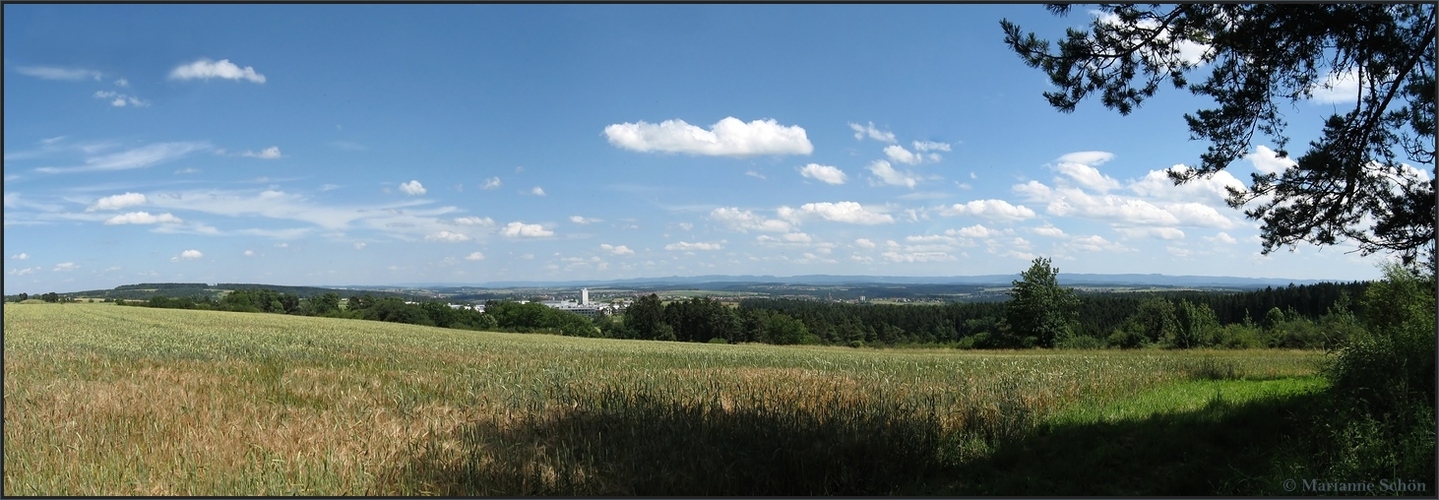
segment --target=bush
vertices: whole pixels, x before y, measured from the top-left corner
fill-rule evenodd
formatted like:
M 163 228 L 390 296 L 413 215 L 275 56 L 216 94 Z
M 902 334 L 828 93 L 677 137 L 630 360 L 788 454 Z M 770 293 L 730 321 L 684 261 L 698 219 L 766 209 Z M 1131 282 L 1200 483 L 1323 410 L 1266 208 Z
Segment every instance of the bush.
M 728 344 L 727 340 L 721 337 L 714 337 L 709 340 L 708 343 L 713 344 Z
M 1077 335 L 1066 338 L 1058 342 L 1056 347 L 1060 349 L 1101 349 L 1107 346 L 1105 341 L 1100 339 L 1088 336 L 1081 336 Z
M 1248 349 L 1265 347 L 1265 344 L 1256 328 L 1242 324 L 1232 324 L 1224 326 L 1217 330 L 1215 344 L 1221 347 L 1233 349 Z

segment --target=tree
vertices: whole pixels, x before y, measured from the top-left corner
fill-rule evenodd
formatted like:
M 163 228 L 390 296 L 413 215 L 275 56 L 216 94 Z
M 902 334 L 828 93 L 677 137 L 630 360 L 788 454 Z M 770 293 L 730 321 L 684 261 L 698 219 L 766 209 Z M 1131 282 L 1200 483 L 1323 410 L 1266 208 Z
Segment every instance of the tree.
M 1174 309 L 1175 327 L 1169 342 L 1172 347 L 1187 348 L 1204 347 L 1212 344 L 1219 327 L 1218 320 L 1213 310 L 1206 304 L 1194 304 L 1186 300 L 1181 300 Z
M 1078 301 L 1072 289 L 1061 288 L 1057 281 L 1058 269 L 1050 266 L 1050 258 L 1036 258 L 1030 268 L 1022 273 L 1020 279 L 1012 282 L 1013 288 L 1008 292 L 1011 299 L 1006 305 L 1005 322 L 1012 335 L 1025 344 L 1030 343 L 1025 339 L 1032 338 L 1035 345 L 1042 347 L 1051 347 L 1071 334 L 1071 322 L 1077 321 Z
M 624 323 L 627 328 L 632 331 L 635 338 L 644 339 L 655 339 L 667 336 L 673 338 L 673 331 L 663 322 L 664 310 L 660 300 L 655 293 L 641 297 L 625 310 Z
M 1049 43 L 1003 19 L 1005 42 L 1029 65 L 1045 71 L 1058 90 L 1043 94 L 1056 109 L 1068 113 L 1092 93 L 1100 92 L 1103 105 L 1126 116 L 1167 81 L 1194 94 L 1213 98 L 1219 107 L 1185 115 L 1193 139 L 1210 141 L 1198 168 L 1171 169 L 1168 174 L 1176 184 L 1213 175 L 1248 153 L 1256 132 L 1273 139 L 1281 156 L 1287 157 L 1283 104 L 1293 105 L 1344 79 L 1356 84 L 1354 108 L 1327 117 L 1319 138 L 1283 173 L 1253 174 L 1248 189 L 1230 189 L 1228 203 L 1236 209 L 1258 201 L 1245 215 L 1262 223 L 1263 254 L 1303 241 L 1328 246 L 1344 238 L 1358 243 L 1361 253 L 1397 252 L 1408 265 L 1427 250 L 1427 268 L 1434 268 L 1435 178 L 1398 161 L 1401 149 L 1410 161 L 1435 168 L 1435 4 L 1259 4 L 1101 5 L 1088 30 L 1070 29 L 1053 53 Z M 1188 75 L 1202 68 L 1213 68 L 1205 81 L 1191 84 Z M 1056 15 L 1068 14 L 1069 5 L 1049 6 Z

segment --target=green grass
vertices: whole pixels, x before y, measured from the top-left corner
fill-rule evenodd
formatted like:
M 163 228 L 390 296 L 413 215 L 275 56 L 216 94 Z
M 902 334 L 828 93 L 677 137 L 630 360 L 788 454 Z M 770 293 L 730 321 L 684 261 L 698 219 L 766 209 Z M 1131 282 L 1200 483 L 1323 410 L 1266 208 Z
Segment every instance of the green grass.
M 1012 351 L 896 350 L 671 343 L 463 331 L 364 321 L 257 314 L 114 307 L 107 304 L 24 304 L 4 307 L 5 495 L 395 495 L 587 495 L 912 494 L 1109 492 L 1159 494 L 1193 486 L 1200 493 L 1251 491 L 1241 479 L 1262 465 L 1267 444 L 1284 433 L 1238 429 L 1291 406 L 1316 387 L 1317 353 L 1290 351 Z M 1154 463 L 1172 445 L 1195 451 L 1170 468 L 1208 473 L 1201 482 L 1182 482 L 1157 475 L 1079 474 L 1071 464 L 1088 453 L 1119 471 Z M 1203 448 L 1194 435 L 1210 442 L 1263 438 L 1230 450 Z M 1000 466 L 1031 453 L 1025 467 Z M 1137 450 L 1121 446 L 1125 440 L 1151 443 Z

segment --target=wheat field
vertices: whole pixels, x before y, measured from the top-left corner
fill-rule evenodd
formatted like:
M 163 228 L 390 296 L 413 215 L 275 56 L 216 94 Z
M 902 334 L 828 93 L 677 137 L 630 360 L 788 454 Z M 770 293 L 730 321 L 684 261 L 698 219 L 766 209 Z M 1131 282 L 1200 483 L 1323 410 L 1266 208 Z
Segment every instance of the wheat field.
M 6 304 L 4 308 L 4 493 L 8 495 L 579 495 L 856 494 L 933 493 L 940 478 L 1071 407 L 1103 407 L 1170 384 L 1203 379 L 1272 380 L 1314 375 L 1321 354 L 1289 351 L 1071 351 L 989 352 L 693 344 L 463 331 L 376 322 L 263 314 L 117 307 L 109 304 Z

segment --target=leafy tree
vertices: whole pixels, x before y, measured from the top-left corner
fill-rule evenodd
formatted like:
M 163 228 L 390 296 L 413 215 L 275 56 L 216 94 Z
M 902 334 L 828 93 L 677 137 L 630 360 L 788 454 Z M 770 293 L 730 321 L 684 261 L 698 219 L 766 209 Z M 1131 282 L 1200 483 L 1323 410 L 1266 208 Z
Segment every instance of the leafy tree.
M 51 303 L 57 303 L 60 301 L 60 297 L 57 293 L 53 292 L 49 292 L 41 295 L 41 297 L 44 302 Z
M 1181 348 L 1192 348 L 1208 346 L 1213 343 L 1219 325 L 1215 312 L 1206 304 L 1194 304 L 1186 300 L 1181 300 L 1174 309 L 1175 328 L 1169 338 L 1171 346 Z
M 1070 323 L 1077 320 L 1078 301 L 1072 289 L 1061 288 L 1057 281 L 1058 269 L 1051 267 L 1049 258 L 1036 258 L 1030 268 L 1022 273 L 1020 279 L 1012 282 L 1013 286 L 1008 293 L 1012 299 L 1006 304 L 1005 322 L 1010 334 L 1025 344 L 1032 342 L 1039 347 L 1053 347 L 1056 342 L 1070 336 L 1072 329 Z
M 1229 191 L 1228 203 L 1235 208 L 1259 202 L 1245 214 L 1262 222 L 1263 254 L 1303 241 L 1331 246 L 1342 238 L 1357 242 L 1362 252 L 1395 251 L 1409 264 L 1426 249 L 1429 269 L 1434 264 L 1435 176 L 1427 179 L 1399 162 L 1400 150 L 1411 161 L 1434 168 L 1435 138 L 1435 4 L 1188 4 L 1174 5 L 1101 4 L 1088 29 L 1070 29 L 1056 49 L 1007 20 L 1001 21 L 1006 43 L 1029 65 L 1043 70 L 1058 89 L 1044 94 L 1052 107 L 1071 113 L 1078 103 L 1097 91 L 1104 106 L 1127 116 L 1165 82 L 1216 101 L 1218 107 L 1184 115 L 1193 138 L 1210 142 L 1198 168 L 1172 169 L 1168 174 L 1177 184 L 1214 175 L 1248 153 L 1257 132 L 1272 139 L 1282 156 L 1287 156 L 1283 107 L 1305 100 L 1342 77 L 1357 83 L 1354 106 L 1325 118 L 1321 135 L 1283 174 L 1253 174 L 1248 188 Z M 1190 82 L 1189 77 L 1201 68 L 1211 71 L 1203 82 Z M 1048 7 L 1056 15 L 1068 14 L 1068 4 Z

